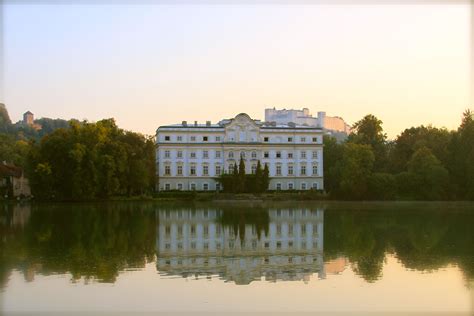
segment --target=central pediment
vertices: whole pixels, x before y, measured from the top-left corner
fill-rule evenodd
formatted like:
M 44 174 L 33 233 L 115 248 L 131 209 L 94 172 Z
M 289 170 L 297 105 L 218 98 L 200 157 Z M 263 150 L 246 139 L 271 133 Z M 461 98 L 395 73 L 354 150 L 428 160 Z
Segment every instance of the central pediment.
M 244 113 L 240 113 L 234 118 L 229 121 L 225 126 L 225 137 L 226 141 L 231 142 L 259 142 L 259 134 L 260 128 L 250 116 Z

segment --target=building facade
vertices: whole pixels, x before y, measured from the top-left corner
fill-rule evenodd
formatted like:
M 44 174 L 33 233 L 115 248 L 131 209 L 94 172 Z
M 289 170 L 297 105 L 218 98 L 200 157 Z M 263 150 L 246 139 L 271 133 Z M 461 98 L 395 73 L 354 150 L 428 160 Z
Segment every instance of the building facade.
M 191 126 L 185 122 L 178 125 L 162 126 L 157 129 L 156 138 L 156 151 L 158 182 L 158 190 L 197 190 L 201 191 L 216 190 L 222 190 L 215 178 L 222 174 L 232 172 L 234 164 L 239 164 L 240 158 L 244 159 L 247 174 L 254 173 L 258 162 L 269 167 L 270 182 L 268 190 L 296 190 L 323 189 L 323 134 L 321 129 L 317 127 L 300 126 L 293 124 L 280 125 L 264 123 L 250 118 L 247 114 L 241 113 L 234 118 L 223 120 L 216 124 L 208 122 L 204 125 L 195 123 Z
M 323 128 L 322 129 L 332 132 L 342 133 L 348 135 L 351 133 L 351 127 L 341 117 L 335 116 L 327 116 L 325 112 L 318 112 L 316 117 L 313 117 L 310 113 L 309 109 L 305 108 L 301 110 L 288 109 L 283 109 L 279 110 L 274 108 L 265 109 L 265 121 L 270 122 L 275 122 L 278 124 L 287 124 L 290 122 L 300 125 L 304 125 Z

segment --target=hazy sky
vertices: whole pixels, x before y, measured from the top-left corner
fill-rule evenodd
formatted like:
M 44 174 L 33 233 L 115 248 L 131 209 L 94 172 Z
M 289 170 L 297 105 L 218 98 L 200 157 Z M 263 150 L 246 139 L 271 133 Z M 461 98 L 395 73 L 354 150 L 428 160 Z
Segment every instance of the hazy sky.
M 455 128 L 459 125 L 461 114 L 469 105 L 470 79 L 470 9 L 468 5 L 225 5 L 73 5 L 15 5 L 10 2 L 3 7 L 4 60 L 2 101 L 6 104 L 13 120 L 19 120 L 23 112 L 30 110 L 38 116 L 97 120 L 114 116 L 121 127 L 153 135 L 158 125 L 178 123 L 183 120 L 216 121 L 244 112 L 258 119 L 263 119 L 265 107 L 290 108 L 308 107 L 312 112 L 326 111 L 328 115 L 343 116 L 350 124 L 371 112 L 384 121 L 384 126 L 390 137 L 395 137 L 403 128 L 425 124 Z

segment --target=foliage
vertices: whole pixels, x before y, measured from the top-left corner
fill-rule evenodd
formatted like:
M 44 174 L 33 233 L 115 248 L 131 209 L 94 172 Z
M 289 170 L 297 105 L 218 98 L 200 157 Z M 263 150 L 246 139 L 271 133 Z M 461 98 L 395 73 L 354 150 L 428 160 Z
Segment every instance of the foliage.
M 152 139 L 136 133 L 120 130 L 112 118 L 94 123 L 84 123 L 71 122 L 70 129 L 57 129 L 51 134 L 44 137 L 39 144 L 33 146 L 28 158 L 29 173 L 33 194 L 38 197 L 44 199 L 76 200 L 83 199 L 105 198 L 115 195 L 139 195 L 153 190 L 155 181 L 154 143 Z
M 369 114 L 364 117 L 364 118 L 353 124 L 352 129 L 353 131 L 349 137 L 347 142 L 358 144 L 368 145 L 372 148 L 374 155 L 374 166 L 376 171 L 380 171 L 385 170 L 387 162 L 387 147 L 386 141 L 387 137 L 383 130 L 382 126 L 383 122 L 373 115 Z
M 238 168 L 236 164 L 233 165 L 233 174 L 223 174 L 215 179 L 222 185 L 224 192 L 229 193 L 260 193 L 265 192 L 268 188 L 270 180 L 269 175 L 268 165 L 267 164 L 263 170 L 262 169 L 260 161 L 258 161 L 256 170 L 255 174 L 246 174 L 246 169 L 244 160 L 241 157 Z
M 338 188 L 336 192 L 337 196 L 343 199 L 363 199 L 367 197 L 368 193 L 368 181 L 373 169 L 374 159 L 374 155 L 369 145 L 362 145 L 351 143 L 345 143 L 342 152 L 342 157 L 338 162 L 335 167 L 338 177 L 336 178 L 339 182 Z

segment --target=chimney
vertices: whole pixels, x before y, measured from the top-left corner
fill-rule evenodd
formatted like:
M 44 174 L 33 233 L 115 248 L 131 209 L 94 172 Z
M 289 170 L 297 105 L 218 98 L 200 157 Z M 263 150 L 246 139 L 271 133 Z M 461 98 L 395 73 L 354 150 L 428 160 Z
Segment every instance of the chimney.
M 182 121 L 182 126 L 187 126 L 187 121 Z
M 211 125 L 211 121 L 206 121 L 206 126 L 210 127 Z

